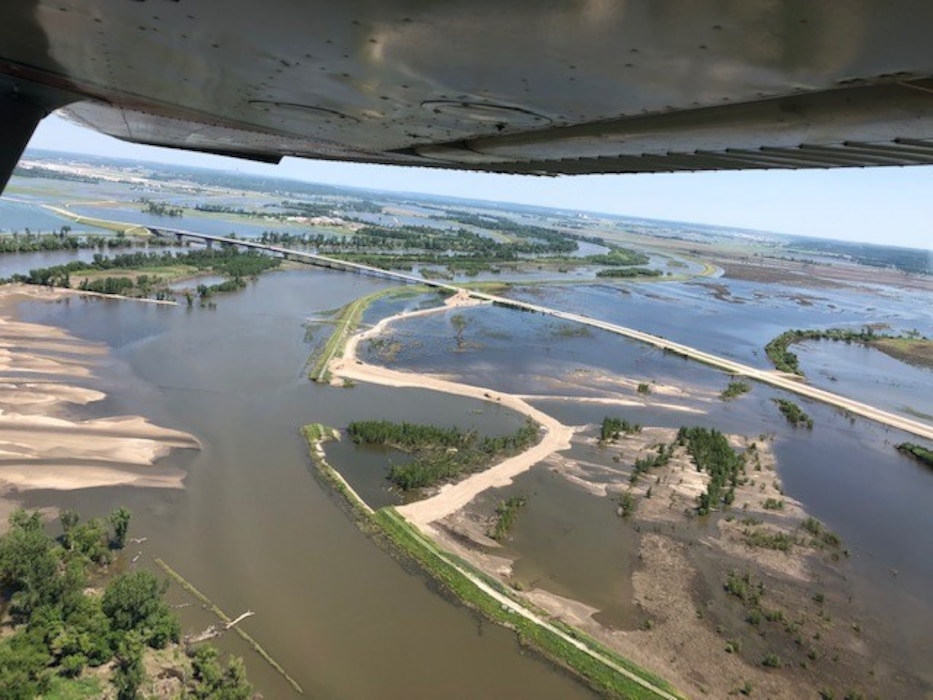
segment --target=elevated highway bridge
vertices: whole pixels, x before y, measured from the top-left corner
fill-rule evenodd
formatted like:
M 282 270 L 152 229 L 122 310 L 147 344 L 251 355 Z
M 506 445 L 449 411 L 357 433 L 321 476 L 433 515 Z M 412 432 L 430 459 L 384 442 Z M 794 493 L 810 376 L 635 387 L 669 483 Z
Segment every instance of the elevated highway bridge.
M 186 238 L 202 240 L 209 246 L 216 243 L 263 251 L 301 262 L 332 269 L 376 276 L 410 284 L 422 285 L 450 292 L 466 294 L 475 299 L 492 303 L 499 306 L 537 313 L 599 329 L 653 346 L 711 366 L 731 374 L 773 386 L 809 399 L 815 400 L 887 426 L 895 428 L 929 440 L 933 440 L 933 425 L 892 413 L 807 384 L 802 378 L 773 370 L 760 369 L 651 334 L 591 317 L 469 289 L 396 271 L 392 271 L 309 252 L 296 250 L 254 241 L 173 229 L 148 227 L 152 234 L 161 237 L 174 236 L 179 242 Z

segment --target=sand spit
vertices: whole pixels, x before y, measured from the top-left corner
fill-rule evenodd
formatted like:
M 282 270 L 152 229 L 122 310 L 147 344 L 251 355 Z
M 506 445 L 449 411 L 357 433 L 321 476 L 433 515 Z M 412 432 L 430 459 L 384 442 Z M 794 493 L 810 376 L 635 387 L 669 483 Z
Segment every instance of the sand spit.
M 18 285 L 0 287 L 0 497 L 14 490 L 49 489 L 68 490 L 100 486 L 129 485 L 180 489 L 185 474 L 176 470 L 152 470 L 153 463 L 176 448 L 199 448 L 198 440 L 187 433 L 154 425 L 141 416 L 117 416 L 82 420 L 75 417 L 69 407 L 82 406 L 104 399 L 106 394 L 93 387 L 96 367 L 107 361 L 107 346 L 82 340 L 59 328 L 19 321 L 11 317 L 16 302 L 32 299 L 58 301 L 71 297 L 73 292 Z
M 568 449 L 574 429 L 565 425 L 516 396 L 481 387 L 454 382 L 433 375 L 403 372 L 365 363 L 357 358 L 357 349 L 360 342 L 379 335 L 393 322 L 411 317 L 446 312 L 449 308 L 482 303 L 470 300 L 465 294 L 457 294 L 450 298 L 445 306 L 411 312 L 405 312 L 383 319 L 372 328 L 349 339 L 342 357 L 331 360 L 330 371 L 335 378 L 368 382 L 395 387 L 418 387 L 492 402 L 505 406 L 530 418 L 541 426 L 542 438 L 535 446 L 484 471 L 473 475 L 455 484 L 445 485 L 432 497 L 398 508 L 399 512 L 409 521 L 421 528 L 462 508 L 481 492 L 489 488 L 506 486 L 517 476 L 556 452 Z

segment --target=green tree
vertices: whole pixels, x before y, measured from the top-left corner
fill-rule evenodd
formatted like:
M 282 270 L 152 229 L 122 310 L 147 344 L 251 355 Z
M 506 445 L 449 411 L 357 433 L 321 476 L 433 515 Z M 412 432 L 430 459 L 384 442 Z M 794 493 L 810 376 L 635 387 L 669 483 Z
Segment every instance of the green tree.
M 131 632 L 122 639 L 116 654 L 116 662 L 112 678 L 112 682 L 117 691 L 117 700 L 136 700 L 139 688 L 145 679 L 145 673 L 142 660 L 143 648 L 143 642 L 139 634 Z
M 109 620 L 112 629 L 117 633 L 135 631 L 141 632 L 144 642 L 155 648 L 164 648 L 169 641 L 178 641 L 180 630 L 179 624 L 162 597 L 168 582 L 161 583 L 154 575 L 147 571 L 137 570 L 132 572 L 120 574 L 112 580 L 105 591 L 102 601 L 102 610 Z
M 55 550 L 55 542 L 44 532 L 38 511 L 28 514 L 20 508 L 10 516 L 11 529 L 0 541 L 0 585 L 12 592 L 11 611 L 15 618 L 28 618 L 32 610 L 46 603 L 57 600 L 61 592 L 60 559 Z
M 110 515 L 108 519 L 113 528 L 114 534 L 113 543 L 116 548 L 121 549 L 125 546 L 126 537 L 131 517 L 130 511 L 126 508 L 121 506 L 115 509 Z
M 10 700 L 31 700 L 48 690 L 51 673 L 47 668 L 51 659 L 39 635 L 25 631 L 19 631 L 0 642 L 0 697 Z
M 226 669 L 222 669 L 218 660 L 218 650 L 212 646 L 198 646 L 190 654 L 194 678 L 191 690 L 191 696 L 200 700 L 249 700 L 252 696 L 252 688 L 247 680 L 244 664 L 240 658 L 231 658 Z
M 90 561 L 101 565 L 109 563 L 110 557 L 107 528 L 99 518 L 94 518 L 75 525 L 68 534 L 68 543 L 71 550 L 85 557 Z
M 76 511 L 69 509 L 65 509 L 60 512 L 60 520 L 63 532 L 63 543 L 70 551 L 73 547 L 70 535 L 75 526 L 80 522 L 80 516 Z

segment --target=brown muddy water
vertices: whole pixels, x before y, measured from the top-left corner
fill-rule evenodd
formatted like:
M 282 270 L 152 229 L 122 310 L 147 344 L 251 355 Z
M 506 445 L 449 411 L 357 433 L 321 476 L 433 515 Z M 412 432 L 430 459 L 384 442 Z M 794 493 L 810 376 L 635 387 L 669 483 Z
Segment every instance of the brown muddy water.
M 189 431 L 203 443 L 202 451 L 175 452 L 159 466 L 180 466 L 188 472 L 184 491 L 164 491 L 124 487 L 70 492 L 37 491 L 26 495 L 26 505 L 73 507 L 88 516 L 104 514 L 120 503 L 133 510 L 132 536 L 147 537 L 139 564 L 154 568 L 152 558 L 159 556 L 233 616 L 250 609 L 257 613 L 242 624 L 313 698 L 586 698 L 592 695 L 574 680 L 523 650 L 512 633 L 491 625 L 438 594 L 423 576 L 402 566 L 360 532 L 314 476 L 298 426 L 315 421 L 340 427 L 357 418 L 381 418 L 469 425 L 479 420 L 474 402 L 418 390 L 392 390 L 361 385 L 349 390 L 315 386 L 305 378 L 304 366 L 310 347 L 304 340 L 303 319 L 380 288 L 385 283 L 354 276 L 300 270 L 271 273 L 239 293 L 218 298 L 217 310 L 157 307 L 129 302 L 98 300 L 65 304 L 25 303 L 18 309 L 23 319 L 62 326 L 78 336 L 110 344 L 111 358 L 88 384 L 109 392 L 107 400 L 75 411 L 79 415 L 142 414 L 160 424 Z M 222 650 L 245 657 L 252 682 L 268 698 L 297 697 L 288 685 L 236 637 L 228 634 L 219 641 Z M 185 631 L 198 631 L 213 621 L 195 605 L 179 609 Z M 185 596 L 175 590 L 172 600 L 184 602 Z

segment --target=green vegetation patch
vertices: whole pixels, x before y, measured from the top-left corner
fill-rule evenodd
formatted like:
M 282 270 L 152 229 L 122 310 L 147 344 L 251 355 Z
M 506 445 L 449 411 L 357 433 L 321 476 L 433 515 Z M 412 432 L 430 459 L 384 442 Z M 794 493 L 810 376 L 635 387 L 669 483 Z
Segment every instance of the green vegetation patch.
M 513 527 L 519 511 L 526 505 L 526 498 L 519 496 L 513 496 L 505 500 L 500 502 L 495 511 L 496 517 L 495 523 L 490 532 L 490 537 L 497 541 L 501 541 L 505 540 Z
M 923 338 L 916 330 L 899 336 L 878 333 L 870 324 L 858 330 L 844 329 L 804 330 L 796 329 L 788 330 L 772 340 L 765 347 L 766 354 L 776 369 L 803 376 L 804 372 L 800 369 L 797 355 L 789 349 L 792 344 L 810 340 L 827 340 L 849 344 L 853 342 L 876 348 L 898 359 L 924 366 L 933 366 L 933 341 Z
M 24 233 L 16 232 L 9 234 L 0 234 L 0 253 L 51 251 L 64 250 L 68 251 L 117 249 L 144 246 L 172 245 L 172 242 L 159 239 L 147 239 L 117 235 L 86 234 L 76 235 L 71 233 L 72 227 L 64 224 L 57 233 L 33 233 L 28 230 Z
M 180 624 L 163 597 L 168 581 L 159 581 L 151 572 L 136 568 L 111 576 L 107 567 L 126 540 L 131 514 L 124 508 L 117 508 L 106 521 L 97 517 L 83 522 L 75 511 L 61 512 L 62 534 L 56 539 L 46 533 L 38 512 L 15 511 L 10 517 L 10 531 L 0 538 L 0 589 L 3 593 L 3 606 L 9 616 L 11 631 L 0 640 L 0 697 L 16 700 L 38 697 L 81 698 L 101 691 L 100 685 L 109 679 L 119 698 L 134 698 L 145 680 L 143 656 L 147 649 L 162 649 L 179 641 Z M 194 697 L 249 697 L 252 691 L 239 664 L 239 671 L 230 677 L 219 674 L 216 685 L 195 674 L 184 687 Z M 87 668 L 101 667 L 111 662 L 100 679 L 83 676 Z M 91 579 L 104 589 L 102 593 L 88 591 Z M 231 694 L 209 695 L 214 690 Z
M 517 223 L 505 217 L 479 216 L 464 213 L 451 216 L 455 221 L 501 235 L 491 236 L 466 228 L 419 226 L 388 226 L 364 225 L 348 236 L 319 233 L 299 234 L 263 234 L 262 243 L 313 247 L 318 253 L 338 259 L 384 269 L 409 270 L 416 266 L 434 266 L 451 274 L 458 272 L 474 275 L 487 270 L 495 271 L 503 264 L 518 264 L 527 261 L 529 257 L 556 256 L 546 258 L 548 262 L 566 260 L 575 265 L 583 264 L 586 259 L 567 257 L 579 248 L 575 237 L 555 230 Z
M 813 426 L 813 419 L 794 402 L 786 399 L 776 399 L 771 399 L 778 407 L 780 411 L 787 421 L 795 427 L 805 427 L 812 430 Z
M 609 442 L 617 440 L 623 435 L 630 435 L 640 433 L 643 427 L 639 424 L 631 423 L 624 418 L 605 416 L 601 424 L 600 431 L 600 442 Z
M 896 448 L 899 452 L 910 456 L 921 463 L 929 467 L 933 467 L 933 451 L 920 445 L 905 442 L 897 445 Z
M 661 271 L 640 267 L 635 268 L 613 268 L 596 271 L 596 277 L 601 278 L 628 278 L 651 277 L 657 277 L 662 275 Z
M 796 538 L 786 533 L 772 531 L 766 528 L 752 529 L 748 528 L 743 531 L 744 541 L 751 547 L 768 549 L 789 552 L 797 542 Z
M 751 391 L 751 386 L 746 382 L 738 380 L 734 380 L 729 382 L 728 386 L 720 393 L 720 398 L 723 400 L 728 400 L 742 395 Z
M 611 266 L 628 266 L 643 265 L 649 263 L 649 257 L 641 252 L 617 246 L 612 246 L 610 252 L 605 254 L 587 256 L 585 259 L 588 263 L 593 264 Z M 649 271 L 655 274 L 661 274 L 654 271 Z
M 100 678 L 92 677 L 68 678 L 61 676 L 54 676 L 49 683 L 49 688 L 42 697 L 45 700 L 89 700 L 93 698 L 99 698 L 103 692 L 103 685 Z
M 100 293 L 147 296 L 154 291 L 166 296 L 171 294 L 160 285 L 166 281 L 166 270 L 190 271 L 195 270 L 229 276 L 231 280 L 209 288 L 205 286 L 202 299 L 214 292 L 235 290 L 245 285 L 244 278 L 252 278 L 265 271 L 280 266 L 281 260 L 252 250 L 243 252 L 231 246 L 218 249 L 200 249 L 183 252 L 134 252 L 108 257 L 96 252 L 91 262 L 75 261 L 61 265 L 30 270 L 28 274 L 14 274 L 9 281 L 54 287 L 72 288 L 72 276 L 79 276 L 83 273 L 91 273 L 79 286 L 83 289 Z M 158 276 L 141 275 L 134 278 L 121 273 L 151 269 L 158 271 Z
M 921 367 L 933 368 L 933 340 L 917 337 L 908 337 L 903 336 L 894 338 L 876 338 L 870 345 L 896 359 Z
M 805 532 L 812 536 L 809 542 L 810 546 L 820 549 L 828 549 L 840 552 L 845 556 L 849 555 L 843 548 L 843 542 L 839 535 L 827 529 L 821 522 L 814 518 L 808 517 L 801 523 L 800 528 Z
M 479 471 L 504 458 L 522 452 L 539 440 L 539 425 L 529 419 L 524 425 L 511 434 L 482 438 L 474 431 L 463 432 L 457 428 L 441 428 L 436 426 L 386 421 L 355 421 L 348 426 L 347 433 L 356 444 L 382 445 L 395 448 L 414 455 L 415 459 L 408 464 L 392 466 L 387 478 L 404 492 L 423 488 L 466 474 Z
M 698 514 L 704 515 L 723 505 L 729 505 L 734 501 L 736 488 L 745 470 L 745 459 L 729 445 L 725 436 L 718 430 L 699 427 L 680 427 L 677 438 L 677 444 L 685 446 L 698 471 L 705 471 L 711 476 L 706 491 L 698 496 Z

